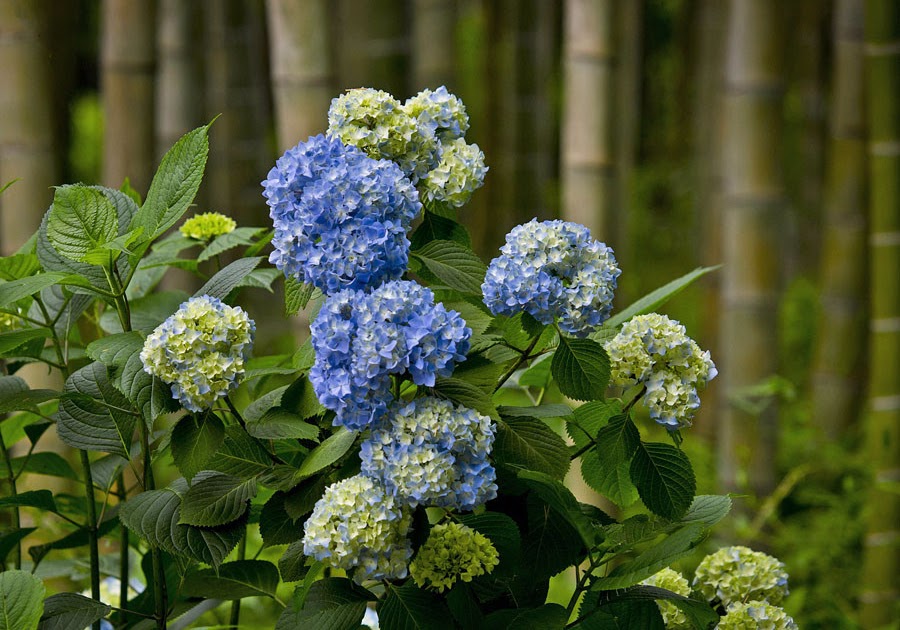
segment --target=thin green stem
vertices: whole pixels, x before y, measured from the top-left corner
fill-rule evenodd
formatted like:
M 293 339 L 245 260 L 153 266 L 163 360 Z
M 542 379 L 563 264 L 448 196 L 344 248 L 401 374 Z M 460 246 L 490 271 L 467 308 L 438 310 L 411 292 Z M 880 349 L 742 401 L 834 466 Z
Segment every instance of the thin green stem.
M 79 450 L 85 483 L 85 494 L 87 505 L 87 522 L 85 526 L 88 532 L 88 542 L 90 558 L 90 577 L 92 598 L 97 601 L 101 601 L 100 592 L 100 579 L 99 552 L 97 530 L 97 517 L 91 466 L 87 450 Z M 92 626 L 94 630 L 101 630 L 101 621 L 97 620 Z
M 241 602 L 240 598 L 232 601 L 229 625 L 233 628 L 239 628 L 239 625 Z M 247 537 L 245 531 L 244 535 L 240 540 L 237 552 L 237 560 L 244 560 L 246 555 L 246 541 Z
M 120 527 L 119 573 L 120 587 L 120 593 L 119 606 L 121 610 L 120 616 L 122 625 L 127 626 L 128 619 L 127 618 L 128 613 L 127 609 L 130 566 L 129 559 L 129 534 L 128 529 L 123 523 Z M 119 504 L 123 503 L 127 497 L 127 491 L 124 476 L 124 474 L 120 473 L 117 480 Z
M 643 385 L 640 390 L 635 396 L 626 406 L 623 410 L 624 415 L 629 413 L 629 412 L 638 401 L 647 391 L 646 385 Z
M 167 590 L 165 573 L 159 548 L 153 546 L 150 551 L 151 555 L 153 573 L 155 582 L 154 589 L 154 605 L 157 630 L 166 630 L 167 624 Z M 155 489 L 150 449 L 149 430 L 146 423 L 141 419 L 140 424 L 143 464 L 143 486 L 145 491 Z
M 17 494 L 16 478 L 13 472 L 11 460 L 1 433 L 0 434 L 0 452 L 3 458 L 10 490 L 10 497 L 15 498 Z M 21 569 L 21 542 L 17 542 L 13 551 L 13 561 L 16 569 Z M 13 524 L 16 530 L 20 529 L 21 525 L 19 506 L 13 506 Z M 1 563 L 5 558 L 0 558 Z
M 537 344 L 540 338 L 540 336 L 534 338 L 526 349 L 520 352 L 520 356 L 514 363 L 501 377 L 494 391 L 499 390 L 505 383 L 525 362 L 531 358 L 530 354 Z

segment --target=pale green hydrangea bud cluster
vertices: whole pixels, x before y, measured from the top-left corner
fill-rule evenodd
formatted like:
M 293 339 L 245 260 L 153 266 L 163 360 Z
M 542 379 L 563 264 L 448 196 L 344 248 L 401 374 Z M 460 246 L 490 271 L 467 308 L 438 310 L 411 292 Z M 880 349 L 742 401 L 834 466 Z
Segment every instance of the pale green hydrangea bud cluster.
M 392 496 L 379 482 L 362 475 L 357 475 L 328 486 L 304 526 L 304 553 L 330 566 L 348 571 L 356 569 L 354 577 L 359 583 L 366 579 L 401 579 L 407 575 L 407 567 L 413 550 L 407 535 L 412 523 L 412 511 L 403 503 Z
M 0 332 L 6 332 L 18 329 L 21 325 L 21 317 L 11 313 L 0 312 Z
M 214 212 L 209 212 L 198 214 L 187 220 L 179 229 L 182 235 L 197 240 L 206 241 L 221 235 L 227 234 L 235 230 L 237 225 L 234 220 L 220 213 Z
M 788 577 L 783 563 L 777 559 L 764 553 L 755 551 L 743 546 L 733 546 L 720 549 L 704 558 L 696 570 L 693 587 L 698 591 L 710 602 L 718 601 L 727 609 L 731 604 L 756 600 L 764 600 L 775 605 L 779 605 L 788 594 Z
M 146 372 L 159 378 L 171 386 L 172 395 L 189 411 L 199 412 L 210 408 L 215 401 L 237 386 L 244 373 L 244 362 L 250 357 L 256 325 L 240 307 L 231 307 L 216 298 L 204 295 L 185 301 L 177 311 L 153 331 L 146 339 L 140 357 Z
M 489 539 L 473 529 L 461 524 L 451 522 L 434 526 L 431 530 L 428 538 L 419 550 L 414 561 L 410 564 L 410 572 L 417 585 L 423 588 L 430 587 L 440 592 L 450 588 L 459 580 L 469 582 L 474 578 L 492 572 L 499 562 L 498 552 Z
M 359 88 L 350 90 L 332 100 L 328 115 L 328 136 L 339 138 L 344 144 L 358 147 L 370 157 L 376 159 L 385 159 L 396 162 L 414 184 L 440 163 L 440 143 L 431 127 L 419 124 L 417 119 L 409 114 L 400 102 L 389 93 L 371 88 Z
M 667 567 L 649 578 L 643 581 L 642 584 L 664 589 L 689 598 L 692 589 L 687 579 L 679 572 Z M 672 601 L 658 600 L 657 604 L 662 615 L 666 628 L 670 630 L 688 630 L 694 627 L 683 611 L 676 606 Z
M 729 607 L 726 615 L 722 617 L 716 628 L 720 630 L 798 630 L 799 626 L 794 621 L 783 609 L 767 602 L 754 600 L 744 603 L 736 603 Z
M 470 124 L 463 103 L 442 86 L 435 90 L 424 90 L 402 104 L 389 93 L 371 88 L 353 89 L 334 99 L 328 113 L 328 136 L 338 138 L 343 144 L 356 146 L 372 158 L 392 160 L 418 188 L 422 199 L 429 202 L 438 201 L 457 207 L 464 205 L 475 191 L 482 186 L 487 169 L 482 151 L 474 144 L 467 144 L 463 138 Z
M 653 419 L 671 431 L 690 425 L 693 414 L 700 404 L 697 388 L 705 385 L 718 373 L 707 351 L 701 351 L 697 343 L 688 336 L 683 325 L 663 315 L 653 313 L 632 318 L 613 339 L 604 345 L 610 359 L 612 383 L 621 386 L 644 385 L 647 389 L 644 400 Z

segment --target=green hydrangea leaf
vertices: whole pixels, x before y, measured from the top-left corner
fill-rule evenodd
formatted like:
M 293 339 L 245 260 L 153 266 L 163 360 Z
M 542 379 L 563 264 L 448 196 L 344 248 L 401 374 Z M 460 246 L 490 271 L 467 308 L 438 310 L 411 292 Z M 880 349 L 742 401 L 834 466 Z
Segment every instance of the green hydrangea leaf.
M 60 255 L 74 262 L 86 262 L 90 264 L 105 264 L 110 260 L 109 256 L 99 261 L 94 260 L 88 254 L 117 238 L 119 224 L 116 208 L 101 191 L 91 187 L 80 185 L 66 185 L 56 189 L 47 224 L 47 236 L 51 244 Z
M 494 460 L 497 464 L 518 469 L 539 471 L 561 480 L 569 469 L 570 461 L 568 448 L 562 438 L 539 419 L 506 417 L 497 423 L 493 455 Z
M 386 629 L 395 628 L 401 628 L 413 630 L 452 630 L 454 626 L 448 610 L 443 602 L 430 592 L 423 590 L 408 582 L 401 586 L 388 586 L 388 595 L 378 610 L 380 625 Z
M 431 273 L 450 288 L 468 294 L 480 295 L 482 285 L 486 271 L 486 265 L 470 250 L 456 242 L 447 240 L 436 240 L 428 243 L 410 255 L 421 261 Z
M 41 579 L 28 572 L 17 570 L 10 570 L 0 573 L 0 630 L 36 630 L 44 608 L 43 601 L 46 590 Z
M 186 479 L 190 480 L 200 471 L 205 469 L 207 463 L 222 445 L 225 438 L 225 428 L 222 422 L 216 415 L 210 413 L 201 415 L 189 414 L 181 418 L 173 428 L 170 443 L 174 462 Z
M 108 605 L 77 593 L 58 593 L 47 598 L 44 602 L 44 612 L 40 619 L 40 630 L 82 630 L 90 626 L 95 622 L 109 615 L 112 609 Z
M 197 475 L 192 485 L 183 496 L 180 523 L 204 527 L 224 525 L 236 520 L 246 513 L 250 499 L 256 494 L 257 488 L 255 479 L 247 480 L 219 473 L 211 473 L 206 475 Z
M 631 478 L 638 491 L 643 502 L 653 513 L 670 520 L 677 520 L 683 516 L 692 502 L 696 489 L 696 480 L 688 457 L 680 450 L 672 445 L 663 443 L 640 443 L 636 450 L 630 466 Z
M 203 569 L 189 573 L 186 577 L 182 589 L 183 594 L 192 597 L 199 597 L 229 600 L 237 600 L 245 597 L 260 596 L 275 597 L 280 575 L 274 564 L 260 560 L 238 560 L 222 564 L 217 570 Z
M 559 345 L 552 358 L 551 371 L 561 392 L 565 395 L 576 400 L 586 401 L 603 399 L 610 379 L 610 368 L 609 359 L 603 347 L 598 343 L 589 339 L 577 339 L 559 335 Z

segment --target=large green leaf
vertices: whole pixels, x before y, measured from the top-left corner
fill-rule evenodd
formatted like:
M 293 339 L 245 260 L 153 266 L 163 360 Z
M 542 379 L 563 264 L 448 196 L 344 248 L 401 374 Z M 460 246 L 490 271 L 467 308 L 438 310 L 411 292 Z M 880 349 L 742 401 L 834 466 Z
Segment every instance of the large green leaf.
M 59 254 L 74 262 L 88 262 L 92 264 L 104 264 L 112 258 L 107 258 L 98 262 L 87 254 L 117 238 L 119 225 L 116 209 L 107 197 L 100 190 L 82 185 L 67 185 L 56 188 L 47 223 L 47 235 L 51 244 Z
M 24 298 L 35 294 L 46 288 L 59 283 L 64 279 L 69 278 L 69 274 L 58 272 L 48 272 L 7 282 L 0 282 L 0 305 L 12 305 L 16 302 Z
M 410 238 L 412 251 L 421 249 L 430 242 L 443 240 L 456 242 L 466 248 L 471 248 L 471 239 L 465 228 L 454 220 L 434 213 L 426 209 L 422 216 L 422 221 L 412 234 Z
M 11 570 L 0 573 L 0 630 L 34 630 L 37 626 L 43 610 L 43 603 L 45 588 L 41 579 L 27 572 L 19 570 Z
M 29 456 L 24 456 L 13 458 L 10 462 L 15 475 L 19 475 L 23 472 L 52 476 L 69 479 L 77 481 L 79 478 L 74 471 L 69 463 L 61 456 L 57 453 L 50 451 L 33 453 Z
M 147 373 L 141 360 L 139 351 L 135 351 L 126 361 L 122 368 L 120 376 L 114 381 L 115 385 L 140 412 L 142 417 L 148 428 L 152 430 L 156 418 L 167 412 L 175 411 L 179 408 L 177 403 L 172 397 L 171 388 L 160 379 Z
M 631 586 L 653 575 L 687 554 L 705 538 L 705 528 L 695 522 L 684 526 L 674 532 L 659 543 L 646 550 L 632 560 L 617 566 L 606 577 L 598 578 L 592 585 L 591 590 L 613 590 Z
M 585 595 L 579 608 L 578 619 L 582 620 L 575 626 L 581 630 L 630 630 L 635 627 L 644 630 L 665 630 L 665 625 L 658 606 L 655 602 L 631 599 L 623 601 L 608 601 L 607 592 L 593 592 Z
M 568 616 L 565 608 L 558 604 L 549 603 L 536 608 L 521 608 L 509 609 L 495 612 L 485 618 L 483 623 L 485 628 L 493 628 L 497 630 L 544 630 L 552 628 L 563 628 L 567 622 Z
M 224 442 L 225 436 L 225 429 L 221 420 L 215 415 L 211 413 L 201 415 L 189 414 L 181 418 L 173 428 L 170 443 L 174 462 L 186 479 L 191 480 L 199 471 L 204 470 L 207 463 Z
M 567 420 L 567 432 L 574 442 L 576 447 L 580 449 L 596 438 L 598 431 L 608 423 L 611 418 L 622 413 L 622 406 L 618 400 L 610 399 L 611 400 L 593 401 L 589 402 L 576 408 Z
M 285 315 L 291 316 L 296 314 L 307 306 L 316 288 L 311 284 L 298 280 L 292 276 L 285 277 Z
M 223 268 L 217 273 L 194 294 L 195 297 L 206 295 L 224 300 L 231 291 L 241 285 L 242 281 L 261 263 L 262 257 L 253 257 L 251 258 L 242 258 L 235 261 Z
M 489 393 L 473 384 L 456 378 L 444 378 L 440 377 L 436 379 L 434 388 L 435 392 L 460 406 L 475 410 L 482 414 L 497 420 L 499 416 Z
M 496 435 L 493 451 L 493 458 L 497 464 L 519 469 L 539 471 L 562 480 L 569 468 L 570 461 L 568 448 L 562 438 L 539 419 L 507 417 L 497 423 Z
M 342 427 L 309 453 L 301 464 L 295 475 L 297 481 L 304 479 L 320 471 L 336 462 L 347 453 L 354 443 L 358 433 Z
M 260 560 L 240 560 L 222 564 L 217 570 L 203 569 L 187 574 L 181 591 L 187 596 L 231 600 L 241 599 L 245 597 L 260 596 L 275 597 L 277 587 L 279 583 L 279 572 L 273 563 Z
M 28 329 L 17 330 L 0 334 L 0 356 L 13 356 L 17 350 L 26 344 L 35 340 L 48 338 L 51 334 L 49 329 L 45 328 L 32 328 Z
M 622 590 L 594 592 L 588 595 L 585 602 L 591 601 L 594 606 L 598 606 L 601 614 L 610 611 L 617 611 L 620 604 L 631 602 L 654 602 L 659 600 L 671 602 L 685 613 L 686 617 L 692 622 L 694 628 L 705 630 L 714 626 L 720 619 L 718 613 L 710 607 L 707 602 L 692 599 L 661 588 L 644 585 L 637 585 Z M 596 620 L 592 619 L 584 627 L 591 629 L 605 626 L 598 626 Z M 621 621 L 625 623 L 634 622 L 633 609 L 626 611 L 633 614 L 631 618 L 625 617 Z M 620 626 L 608 626 L 616 629 Z
M 303 553 L 304 543 L 302 539 L 296 540 L 290 544 L 282 555 L 278 562 L 278 566 L 281 578 L 285 582 L 295 582 L 303 579 L 307 575 L 309 571 L 306 565 L 307 556 Z
M 610 374 L 609 358 L 601 345 L 589 339 L 577 339 L 559 335 L 559 345 L 552 358 L 551 371 L 561 392 L 570 398 L 583 401 L 603 399 L 609 382 Z
M 412 256 L 418 259 L 440 280 L 449 287 L 463 293 L 480 295 L 486 269 L 484 263 L 470 250 L 456 242 L 447 240 L 436 240 L 428 243 L 416 251 L 412 252 Z
M 208 153 L 208 124 L 184 135 L 164 156 L 151 184 L 144 203 L 133 219 L 132 228 L 143 227 L 145 236 L 149 240 L 155 239 L 178 221 L 193 201 L 202 179 Z
M 635 316 L 652 312 L 701 277 L 720 268 L 718 266 L 699 268 L 672 281 L 641 298 L 605 322 L 600 332 L 604 329 L 615 329 Z
M 299 628 L 307 628 L 319 630 L 358 630 L 366 609 L 367 602 L 376 599 L 370 592 L 346 578 L 326 578 L 312 583 L 304 602 L 293 602 L 284 610 L 277 623 L 275 630 L 295 630 Z
M 581 459 L 581 472 L 584 480 L 593 490 L 606 497 L 621 508 L 629 507 L 637 501 L 639 494 L 631 479 L 630 470 L 630 461 L 618 462 L 609 462 L 599 450 L 592 450 L 585 453 Z
M 246 429 L 249 434 L 259 439 L 301 439 L 317 441 L 319 430 L 317 426 L 306 422 L 303 416 L 281 407 L 272 407 L 259 420 L 246 423 Z
M 683 452 L 672 445 L 663 443 L 640 443 L 631 462 L 630 471 L 632 480 L 637 489 L 644 504 L 655 514 L 671 520 L 676 520 L 683 516 L 693 500 L 696 489 L 696 481 L 689 459 Z
M 207 473 L 196 477 L 194 482 L 183 496 L 180 523 L 205 527 L 212 527 L 226 524 L 235 521 L 246 513 L 249 501 L 256 495 L 257 485 L 254 479 L 247 480 L 219 473 Z
M 387 585 L 388 593 L 386 598 L 378 609 L 379 625 L 385 630 L 452 630 L 454 626 L 449 611 L 444 604 L 436 595 L 418 588 L 411 581 L 401 586 Z
M 60 439 L 68 445 L 79 449 L 112 453 L 128 458 L 137 418 L 129 402 L 108 380 L 106 367 L 98 362 L 93 362 L 73 373 L 66 382 L 64 390 L 66 396 L 61 400 L 57 417 L 57 428 Z
M 712 527 L 724 518 L 730 512 L 732 505 L 732 501 L 730 497 L 726 495 L 697 495 L 688 510 L 681 518 L 681 523 L 690 523 L 694 522 L 703 524 L 707 527 Z
M 21 492 L 15 495 L 0 497 L 0 508 L 13 507 L 30 507 L 37 508 L 43 511 L 56 513 L 58 510 L 51 490 L 35 490 L 31 491 Z
M 114 334 L 92 341 L 85 349 L 87 355 L 92 359 L 100 362 L 111 369 L 121 369 L 132 355 L 141 351 L 144 343 L 144 337 L 137 331 Z
M 243 245 L 251 245 L 255 237 L 265 230 L 263 228 L 243 227 L 239 227 L 230 232 L 218 236 L 198 255 L 197 260 L 201 262 L 211 258 L 236 247 Z
M 259 523 L 260 533 L 266 546 L 270 546 L 293 543 L 303 536 L 302 528 L 298 527 L 294 519 L 287 513 L 285 505 L 285 493 L 280 491 L 274 493 L 265 504 L 260 512 Z
M 111 606 L 76 593 L 58 593 L 47 598 L 44 602 L 44 612 L 40 619 L 39 630 L 83 630 L 95 622 L 107 616 L 111 611 Z
M 523 481 L 527 487 L 547 505 L 564 519 L 579 535 L 586 547 L 592 548 L 601 537 L 601 532 L 593 524 L 588 516 L 584 514 L 577 500 L 568 488 L 559 481 L 543 473 L 534 471 L 520 471 L 518 475 L 519 480 Z
M 226 428 L 226 436 L 222 446 L 207 464 L 208 469 L 213 470 L 245 479 L 249 479 L 266 472 L 272 467 L 272 461 L 267 451 L 240 426 L 234 425 Z

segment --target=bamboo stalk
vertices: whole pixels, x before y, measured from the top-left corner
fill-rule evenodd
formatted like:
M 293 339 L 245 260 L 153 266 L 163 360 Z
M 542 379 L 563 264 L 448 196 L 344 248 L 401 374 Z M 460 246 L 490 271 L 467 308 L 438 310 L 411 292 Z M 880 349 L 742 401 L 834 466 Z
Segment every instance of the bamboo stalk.
M 896 603 L 900 594 L 900 497 L 895 490 L 900 478 L 900 326 L 900 169 L 900 5 L 894 0 L 866 0 L 865 13 L 866 107 L 869 133 L 868 158 L 870 191 L 869 210 L 870 331 L 867 436 L 867 460 L 871 462 L 873 476 L 866 507 L 867 527 L 864 542 L 862 588 L 860 595 L 860 622 L 867 628 L 883 627 L 896 619 Z
M 724 491 L 750 491 L 757 496 L 767 495 L 775 486 L 774 462 L 776 453 L 776 406 L 774 402 L 759 414 L 748 413 L 729 403 L 744 388 L 758 384 L 777 371 L 776 311 L 780 278 L 778 260 L 781 218 L 785 209 L 784 193 L 780 170 L 780 133 L 783 94 L 782 43 L 778 28 L 782 21 L 777 0 L 732 0 L 729 4 L 724 94 L 722 103 L 723 141 L 722 257 L 724 262 L 721 295 L 720 362 L 724 394 L 718 446 L 719 483 Z
M 866 334 L 865 307 L 866 261 L 866 161 L 863 76 L 863 0 L 840 0 L 836 6 L 833 27 L 835 61 L 832 80 L 833 86 L 828 159 L 825 193 L 825 220 L 820 271 L 821 303 L 816 352 L 812 368 L 812 416 L 821 427 L 823 439 L 834 440 L 855 424 L 861 402 Z

